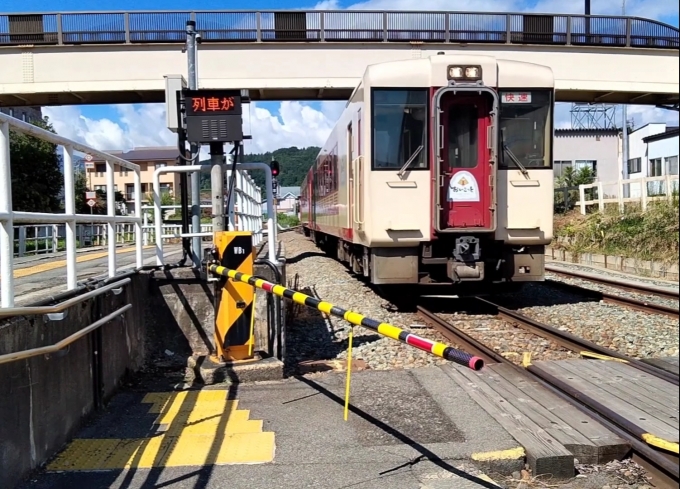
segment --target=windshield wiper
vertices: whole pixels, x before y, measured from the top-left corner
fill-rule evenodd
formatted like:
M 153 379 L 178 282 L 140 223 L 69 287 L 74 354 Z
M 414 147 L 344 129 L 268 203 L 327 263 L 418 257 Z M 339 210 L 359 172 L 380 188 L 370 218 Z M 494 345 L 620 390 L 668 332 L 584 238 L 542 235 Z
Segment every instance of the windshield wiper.
M 407 169 L 416 158 L 422 150 L 424 146 L 420 145 L 402 167 L 397 174 L 401 178 Z
M 505 143 L 504 140 L 505 128 L 501 128 L 501 143 L 505 152 L 509 155 L 511 159 L 516 165 L 528 181 L 530 179 L 528 171 L 520 161 L 508 147 Z

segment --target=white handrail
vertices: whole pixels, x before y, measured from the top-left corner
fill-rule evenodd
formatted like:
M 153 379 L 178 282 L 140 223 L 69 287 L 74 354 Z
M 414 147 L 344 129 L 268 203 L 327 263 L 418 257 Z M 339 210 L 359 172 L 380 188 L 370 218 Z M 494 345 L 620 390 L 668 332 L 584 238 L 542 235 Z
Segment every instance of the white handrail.
M 161 236 L 163 236 L 162 229 L 160 175 L 166 173 L 194 173 L 209 169 L 212 165 L 185 165 L 187 166 L 164 167 L 155 169 L 153 177 L 153 188 L 155 239 L 157 265 L 164 265 L 163 245 Z M 263 170 L 265 174 L 267 201 L 268 226 L 273 232 L 268 234 L 268 258 L 273 263 L 277 263 L 276 246 L 276 217 L 274 213 L 272 178 L 270 166 L 263 163 L 240 163 L 236 165 L 236 172 L 246 170 Z M 234 222 L 232 214 L 245 216 L 247 212 L 242 210 L 234 211 L 233 208 L 238 194 L 244 195 L 248 190 L 238 187 L 239 178 L 236 182 L 237 187 L 233 191 L 234 195 L 231 201 L 229 212 L 230 216 L 230 223 Z M 253 232 L 254 245 L 258 243 L 262 235 L 261 216 L 253 222 L 251 229 L 247 229 L 239 222 L 238 227 L 242 230 L 249 230 Z M 261 198 L 254 198 L 260 191 L 250 178 L 251 199 L 259 203 Z M 232 165 L 223 164 L 222 166 L 229 172 Z M 255 215 L 260 207 L 254 211 Z
M 76 224 L 80 222 L 95 223 L 106 223 L 108 233 L 108 276 L 113 277 L 116 273 L 116 223 L 135 223 L 137 268 L 143 265 L 141 222 L 141 183 L 140 166 L 112 155 L 53 133 L 4 114 L 0 113 L 0 244 L 1 308 L 8 308 L 14 306 L 14 223 L 37 223 L 66 224 L 67 290 L 74 290 L 77 286 L 76 251 Z M 10 152 L 10 128 L 15 131 L 41 139 L 64 147 L 64 185 L 65 213 L 24 212 L 13 210 Z M 91 154 L 105 160 L 107 169 L 107 216 L 75 213 L 75 180 L 73 158 L 74 150 Z M 135 216 L 115 216 L 114 164 L 133 170 L 135 174 L 135 194 L 134 199 L 136 210 Z

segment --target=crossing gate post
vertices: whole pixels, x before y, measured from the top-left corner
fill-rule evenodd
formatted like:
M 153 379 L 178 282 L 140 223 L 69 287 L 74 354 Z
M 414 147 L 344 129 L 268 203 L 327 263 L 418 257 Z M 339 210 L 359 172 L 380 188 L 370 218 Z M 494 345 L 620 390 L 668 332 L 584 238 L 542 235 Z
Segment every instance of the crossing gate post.
M 215 294 L 216 307 L 215 320 L 215 342 L 218 359 L 225 361 L 235 361 L 253 358 L 254 338 L 253 331 L 255 288 L 247 283 L 231 280 L 224 277 L 217 284 Z M 222 231 L 214 233 L 214 242 L 219 262 L 224 267 L 250 275 L 254 273 L 254 256 L 253 237 L 251 231 Z

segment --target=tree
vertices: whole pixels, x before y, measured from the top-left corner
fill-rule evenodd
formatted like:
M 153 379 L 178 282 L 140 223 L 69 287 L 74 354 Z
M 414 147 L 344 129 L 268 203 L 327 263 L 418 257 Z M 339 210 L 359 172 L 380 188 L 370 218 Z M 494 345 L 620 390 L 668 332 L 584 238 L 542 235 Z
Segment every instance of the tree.
M 57 145 L 48 142 L 38 138 L 10 130 L 10 154 L 12 181 L 12 194 L 13 210 L 28 212 L 58 212 L 61 207 L 60 193 L 63 187 L 63 177 L 60 169 L 62 165 L 62 157 L 56 153 Z M 55 132 L 47 116 L 41 121 L 34 121 L 34 125 L 51 132 Z
M 556 212 L 565 212 L 573 208 L 574 203 L 580 200 L 578 185 L 587 185 L 592 183 L 596 180 L 596 175 L 591 167 L 585 166 L 576 171 L 572 166 L 565 168 L 562 175 L 556 179 L 555 189 L 571 188 L 567 192 L 568 202 L 564 202 L 565 195 L 563 191 L 556 192 L 554 206 Z M 592 193 L 594 189 L 590 188 L 585 191 L 587 198 L 592 198 Z
M 273 158 L 280 163 L 281 171 L 278 181 L 280 186 L 300 186 L 309 169 L 315 161 L 320 150 L 320 147 L 312 147 L 304 148 L 291 147 L 287 148 L 281 148 L 274 151 L 260 154 L 248 154 L 244 155 L 244 162 L 250 163 L 254 162 L 269 163 Z M 263 172 L 259 171 L 249 171 L 250 174 L 257 186 L 264 190 L 265 182 L 265 177 Z M 209 173 L 203 172 L 201 175 L 201 188 L 206 189 L 210 189 L 210 177 Z M 200 164 L 209 164 L 210 160 L 202 160 Z
M 96 192 L 95 206 L 90 208 L 85 197 L 85 193 L 90 191 L 86 183 L 86 177 L 84 172 L 76 170 L 74 183 L 75 197 L 75 205 L 76 213 L 83 214 L 107 215 L 107 203 L 106 192 L 98 189 Z M 116 202 L 125 202 L 125 197 L 120 191 L 116 191 L 114 197 Z M 117 207 L 116 212 L 117 216 L 121 214 L 120 210 Z

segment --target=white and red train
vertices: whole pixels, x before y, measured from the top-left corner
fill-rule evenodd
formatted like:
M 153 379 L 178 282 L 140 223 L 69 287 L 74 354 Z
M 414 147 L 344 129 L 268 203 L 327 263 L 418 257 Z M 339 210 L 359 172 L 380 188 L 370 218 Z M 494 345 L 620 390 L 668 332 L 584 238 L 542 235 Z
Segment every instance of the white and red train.
M 552 144 L 554 103 L 554 77 L 549 67 L 486 56 L 448 55 L 440 54 L 427 58 L 370 65 L 301 186 L 300 215 L 304 230 L 317 244 L 375 284 L 455 284 L 458 291 L 499 290 L 490 284 L 504 285 L 544 280 L 544 248 L 553 238 L 553 197 Z

